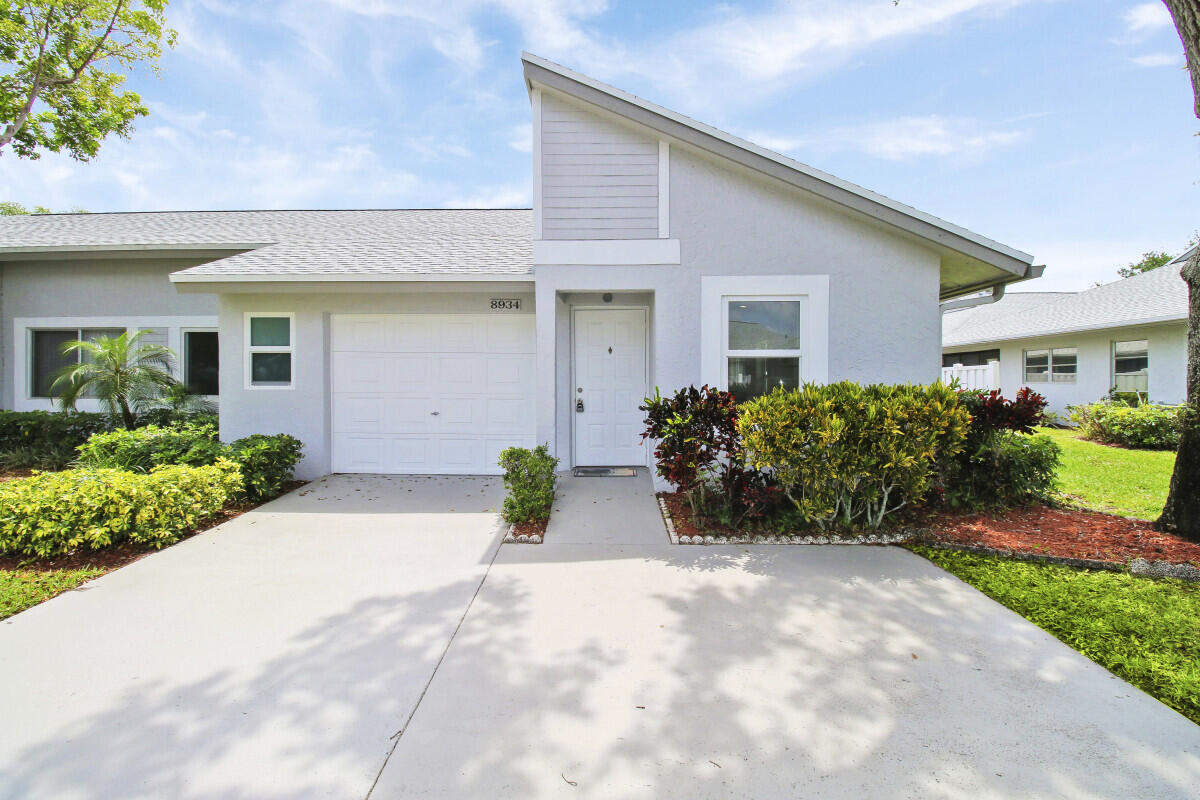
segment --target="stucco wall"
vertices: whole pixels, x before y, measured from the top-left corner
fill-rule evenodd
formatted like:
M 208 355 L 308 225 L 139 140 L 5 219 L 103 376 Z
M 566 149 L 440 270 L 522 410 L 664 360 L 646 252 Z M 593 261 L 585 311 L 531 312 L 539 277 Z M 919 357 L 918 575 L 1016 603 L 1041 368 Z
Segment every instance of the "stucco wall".
M 134 259 L 130 260 L 91 260 L 7 262 L 0 269 L 3 291 L 0 295 L 0 350 L 3 362 L 0 368 L 0 403 L 5 409 L 14 407 L 13 378 L 14 366 L 14 318 L 163 318 L 152 322 L 155 328 L 168 327 L 171 317 L 217 316 L 217 299 L 211 294 L 179 294 L 168 278 L 169 273 L 201 263 L 199 259 Z
M 311 479 L 328 473 L 331 467 L 330 420 L 330 316 L 335 313 L 399 313 L 460 314 L 488 313 L 488 298 L 500 296 L 522 298 L 522 313 L 534 313 L 534 297 L 528 286 L 515 284 L 498 293 L 473 291 L 468 283 L 445 287 L 415 285 L 391 292 L 330 294 L 304 293 L 225 294 L 220 296 L 221 364 L 221 438 L 228 441 L 255 433 L 290 433 L 305 443 L 304 457 L 297 470 L 297 477 Z M 246 389 L 244 378 L 245 314 L 253 312 L 294 313 L 293 389 Z
M 539 308 L 538 329 L 538 440 L 555 442 L 558 456 L 568 459 L 571 451 L 569 315 L 572 298 L 588 292 L 645 292 L 650 306 L 651 392 L 656 385 L 665 391 L 701 381 L 701 276 L 829 275 L 829 380 L 851 379 L 864 382 L 933 381 L 940 368 L 939 259 L 934 253 L 796 190 L 672 144 L 670 172 L 671 209 L 670 236 L 681 241 L 680 265 L 608 266 L 539 266 L 536 271 Z
M 1148 343 L 1149 363 L 1149 394 L 1152 402 L 1181 403 L 1186 398 L 1186 324 L 1179 323 L 1094 331 L 1002 343 L 1000 349 L 999 387 L 1004 395 L 1010 397 L 1027 384 L 1047 398 L 1049 411 L 1065 415 L 1067 406 L 1096 401 L 1105 396 L 1113 385 L 1111 353 L 1112 342 L 1146 339 Z M 1023 355 L 1026 350 L 1056 347 L 1078 347 L 1077 377 L 1075 383 L 1024 383 Z M 960 350 L 981 348 L 956 348 L 945 351 L 951 353 Z

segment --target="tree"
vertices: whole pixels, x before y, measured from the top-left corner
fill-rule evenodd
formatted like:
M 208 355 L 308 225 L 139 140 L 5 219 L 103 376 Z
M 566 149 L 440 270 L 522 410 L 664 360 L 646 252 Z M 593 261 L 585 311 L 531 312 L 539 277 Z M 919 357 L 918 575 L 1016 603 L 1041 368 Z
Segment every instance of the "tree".
M 52 213 L 50 209 L 44 206 L 36 205 L 31 210 L 19 203 L 14 201 L 0 201 L 0 216 L 28 215 L 29 214 L 45 214 Z
M 1181 268 L 1181 275 L 1189 289 L 1189 317 L 1187 339 L 1187 398 L 1183 415 L 1181 436 L 1167 501 L 1156 525 L 1160 530 L 1172 532 L 1190 540 L 1200 542 L 1200 248 L 1197 248 Z M 1200 120 L 1200 0 L 1164 0 L 1184 47 L 1186 63 L 1193 89 L 1193 114 Z
M 1165 265 L 1173 260 L 1173 256 L 1168 253 L 1160 251 L 1150 251 L 1143 253 L 1141 260 L 1118 269 L 1118 274 L 1123 278 L 1127 278 L 1153 270 Z
M 132 430 L 136 425 L 135 409 L 144 406 L 153 399 L 167 396 L 178 383 L 171 373 L 174 356 L 170 349 L 162 345 L 142 343 L 141 339 L 149 331 L 139 331 L 131 335 L 123 333 L 116 337 L 99 336 L 93 341 L 70 341 L 62 347 L 64 356 L 77 356 L 79 362 L 60 369 L 55 375 L 52 390 L 64 410 L 74 410 L 78 399 L 85 396 L 97 398 L 106 411 L 115 416 L 120 416 L 125 427 Z
M 165 0 L 0 0 L 0 60 L 8 67 L 0 81 L 0 153 L 8 145 L 20 157 L 37 159 L 43 150 L 56 153 L 65 150 L 76 160 L 87 161 L 96 155 L 102 141 L 110 132 L 127 138 L 137 117 L 149 114 L 136 91 L 121 91 L 126 76 L 115 70 L 130 70 L 139 63 L 147 63 L 156 73 L 163 42 L 172 47 L 177 33 L 164 25 Z

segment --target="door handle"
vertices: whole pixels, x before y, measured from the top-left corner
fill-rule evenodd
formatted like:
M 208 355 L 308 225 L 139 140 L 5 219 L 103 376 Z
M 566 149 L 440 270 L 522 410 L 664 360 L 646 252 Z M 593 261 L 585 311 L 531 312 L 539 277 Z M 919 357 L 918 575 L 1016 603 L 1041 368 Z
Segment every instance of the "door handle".
M 436 416 L 440 415 L 440 412 L 438 411 L 432 411 L 431 414 L 432 416 Z
M 577 400 L 576 407 L 576 413 L 580 413 L 584 412 L 584 402 L 582 398 Z

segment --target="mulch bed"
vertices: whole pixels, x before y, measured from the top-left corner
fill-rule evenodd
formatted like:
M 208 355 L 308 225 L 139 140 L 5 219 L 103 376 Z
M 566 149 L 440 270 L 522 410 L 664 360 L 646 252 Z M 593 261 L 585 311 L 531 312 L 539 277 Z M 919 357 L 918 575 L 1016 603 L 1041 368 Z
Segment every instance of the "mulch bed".
M 542 541 L 545 541 L 545 534 L 548 527 L 548 520 L 539 522 L 528 522 L 516 523 L 513 525 L 512 536 L 516 536 L 525 535 L 529 536 L 536 535 L 542 537 Z
M 0 570 L 20 570 L 36 572 L 49 572 L 59 570 L 78 570 L 89 566 L 109 571 L 115 570 L 163 548 L 156 548 L 143 544 L 125 542 L 112 547 L 94 551 L 80 551 L 42 559 L 34 559 L 27 556 L 0 556 Z M 181 535 L 174 544 L 220 525 L 262 505 L 262 503 L 242 503 L 228 506 L 213 517 L 205 521 L 201 527 Z M 287 483 L 283 491 L 284 495 L 304 485 L 308 482 L 295 480 Z
M 1200 545 L 1153 529 L 1151 523 L 1097 512 L 1041 506 L 1031 506 L 993 514 L 942 511 L 931 514 L 921 522 L 928 530 L 927 539 L 946 544 L 989 548 L 1023 553 L 1125 564 L 1135 559 L 1200 566 Z
M 682 494 L 662 492 L 657 495 L 664 501 L 671 516 L 677 535 L 682 536 L 708 535 L 725 536 L 736 534 L 737 531 L 718 525 L 713 525 L 701 528 L 694 523 L 690 506 Z

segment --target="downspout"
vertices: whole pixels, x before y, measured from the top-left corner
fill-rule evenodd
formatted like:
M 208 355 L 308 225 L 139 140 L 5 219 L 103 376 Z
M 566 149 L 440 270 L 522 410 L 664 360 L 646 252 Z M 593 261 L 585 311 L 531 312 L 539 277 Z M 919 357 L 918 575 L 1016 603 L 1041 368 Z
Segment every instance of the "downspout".
M 944 313 L 952 310 L 975 307 L 980 305 L 993 304 L 1003 298 L 1007 283 L 997 283 L 991 287 L 991 293 L 983 296 L 963 298 L 947 301 L 940 304 L 940 310 Z M 1018 280 L 1027 280 L 1041 277 L 1046 265 L 1028 265 L 1025 274 Z

